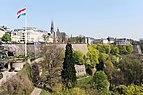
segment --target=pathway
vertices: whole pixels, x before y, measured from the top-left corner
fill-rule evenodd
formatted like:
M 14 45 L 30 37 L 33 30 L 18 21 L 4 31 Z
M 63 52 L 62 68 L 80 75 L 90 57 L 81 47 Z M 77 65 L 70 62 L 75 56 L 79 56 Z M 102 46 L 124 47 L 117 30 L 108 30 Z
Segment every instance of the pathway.
M 36 87 L 35 87 L 31 94 L 32 95 L 40 95 L 41 91 L 41 89 Z

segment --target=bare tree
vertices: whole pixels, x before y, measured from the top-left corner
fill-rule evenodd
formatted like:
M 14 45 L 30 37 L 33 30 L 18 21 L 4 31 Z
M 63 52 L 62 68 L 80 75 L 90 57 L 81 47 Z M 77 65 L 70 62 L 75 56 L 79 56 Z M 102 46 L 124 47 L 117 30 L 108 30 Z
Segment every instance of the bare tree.
M 51 45 L 52 44 L 48 45 L 42 45 L 40 48 L 40 55 L 43 59 L 42 61 L 38 63 L 40 70 L 42 74 L 38 77 L 40 78 L 39 81 L 38 86 L 42 87 L 43 88 L 50 89 L 48 88 L 52 89 L 52 88 L 56 83 L 60 82 L 60 73 L 62 68 L 63 58 L 64 58 L 63 55 L 63 49 L 59 48 L 55 45 Z

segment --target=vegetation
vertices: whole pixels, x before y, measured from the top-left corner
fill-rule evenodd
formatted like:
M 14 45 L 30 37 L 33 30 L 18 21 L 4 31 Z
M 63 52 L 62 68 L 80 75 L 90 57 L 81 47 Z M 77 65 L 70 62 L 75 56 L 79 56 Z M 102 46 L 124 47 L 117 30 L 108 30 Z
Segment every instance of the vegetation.
M 40 47 L 40 51 L 39 55 L 41 59 L 33 64 L 31 66 L 26 64 L 22 70 L 22 71 L 17 74 L 17 77 L 13 78 L 6 83 L 1 87 L 0 88 L 0 94 L 4 95 L 9 93 L 12 95 L 21 95 L 21 94 L 25 95 L 29 95 L 30 91 L 34 88 L 32 83 L 33 81 L 34 85 L 43 89 L 41 93 L 41 95 L 142 95 L 143 93 L 142 88 L 143 90 L 143 55 L 133 54 L 133 46 L 129 45 L 117 46 L 113 44 L 96 44 L 88 45 L 88 50 L 87 54 L 86 54 L 81 51 L 73 51 L 72 49 L 72 45 L 68 43 L 66 46 L 66 49 L 64 53 L 63 50 L 57 46 L 53 45 L 43 45 Z M 87 75 L 83 77 L 81 77 L 77 79 L 76 74 L 75 68 L 74 65 L 77 64 L 82 64 L 86 66 L 86 69 Z
M 51 91 L 55 90 L 52 88 L 58 83 L 61 81 L 60 74 L 60 73 L 62 69 L 63 56 L 63 52 L 61 48 L 59 48 L 54 45 L 49 46 L 47 45 L 43 45 L 39 48 L 41 49 L 40 55 L 42 58 L 42 60 L 38 60 L 40 61 L 38 63 L 34 63 L 32 66 L 32 78 L 35 85 L 43 89 Z
M 5 33 L 2 37 L 2 41 L 6 42 L 10 41 L 9 42 L 12 40 L 10 35 L 7 33 Z
M 93 89 L 94 87 L 96 89 L 100 92 L 104 92 L 104 94 L 109 94 L 109 89 L 110 83 L 108 81 L 107 75 L 102 71 L 97 71 L 93 77 L 92 82 Z
M 90 64 L 92 67 L 97 66 L 95 65 L 99 63 L 98 59 L 99 57 L 99 51 L 97 50 L 95 45 L 88 45 L 88 49 L 87 58 L 89 58 L 89 61 L 87 61 L 88 63 L 86 64 Z
M 73 50 L 73 56 L 75 64 L 85 64 L 85 58 L 86 56 L 84 52 L 79 50 L 75 50 L 74 52 Z
M 72 45 L 68 43 L 66 46 L 65 56 L 63 64 L 63 69 L 61 73 L 62 81 L 65 86 L 66 87 L 71 88 L 75 86 L 76 80 L 76 73 L 74 65 L 75 64 L 74 61 L 72 47 Z
M 0 71 L 0 79 L 4 78 L 3 77 L 3 75 Z
M 7 80 L 6 82 L 2 83 L 1 87 L 0 88 L 0 95 L 30 95 L 33 90 L 33 83 L 31 81 L 31 71 L 30 66 L 29 64 L 25 64 L 24 68 L 13 77 Z
M 76 37 L 71 37 L 70 39 L 71 43 L 77 43 L 78 44 L 85 43 L 85 37 L 80 35 Z
M 49 95 L 49 93 L 45 90 L 43 88 L 40 94 L 41 95 Z

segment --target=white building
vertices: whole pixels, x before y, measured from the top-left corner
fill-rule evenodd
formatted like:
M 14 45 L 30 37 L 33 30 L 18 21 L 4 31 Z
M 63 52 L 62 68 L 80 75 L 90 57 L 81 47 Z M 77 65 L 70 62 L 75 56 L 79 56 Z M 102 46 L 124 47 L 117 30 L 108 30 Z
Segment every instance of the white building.
M 108 42 L 107 38 L 102 38 L 101 41 L 102 44 L 108 44 Z
M 2 38 L 6 31 L 4 31 L 6 30 L 0 27 L 0 40 Z
M 76 65 L 75 63 L 76 76 L 81 76 L 86 75 L 86 72 L 85 65 Z
M 90 37 L 86 37 L 85 39 L 85 43 L 88 44 L 93 44 L 95 40 L 95 39 Z
M 27 33 L 27 42 L 44 42 L 44 38 L 43 35 L 47 35 L 48 32 L 43 30 L 39 30 L 33 27 L 27 27 L 26 31 Z M 11 33 L 12 41 L 15 42 L 24 42 L 25 40 L 25 29 L 13 29 L 15 30 Z
M 131 44 L 131 40 L 126 38 L 116 38 L 115 40 L 115 44 L 118 45 L 126 45 Z

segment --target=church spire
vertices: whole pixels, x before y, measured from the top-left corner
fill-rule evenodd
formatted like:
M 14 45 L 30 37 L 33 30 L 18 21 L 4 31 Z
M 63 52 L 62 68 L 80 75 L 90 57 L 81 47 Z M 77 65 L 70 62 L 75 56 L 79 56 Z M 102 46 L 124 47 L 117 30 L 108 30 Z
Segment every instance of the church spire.
M 51 24 L 51 28 L 50 32 L 53 33 L 54 31 L 54 24 L 52 20 Z

